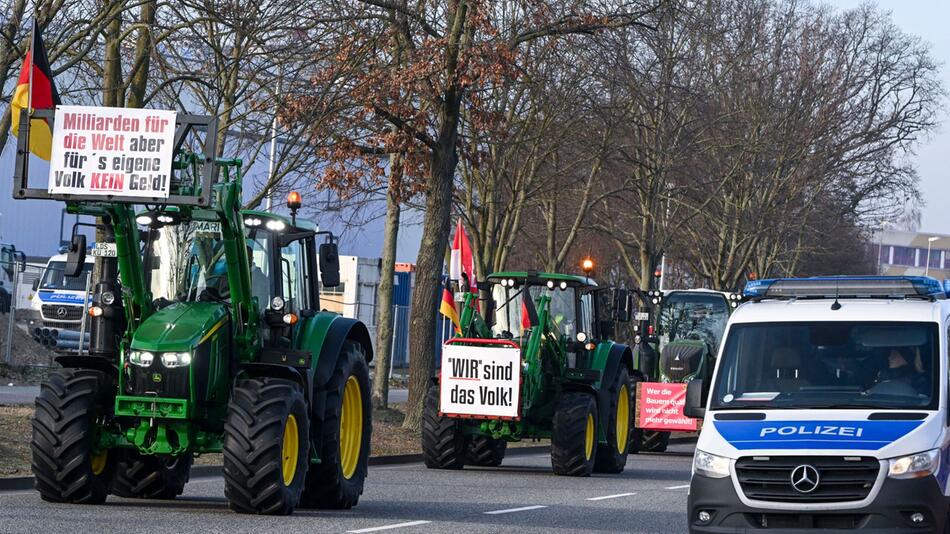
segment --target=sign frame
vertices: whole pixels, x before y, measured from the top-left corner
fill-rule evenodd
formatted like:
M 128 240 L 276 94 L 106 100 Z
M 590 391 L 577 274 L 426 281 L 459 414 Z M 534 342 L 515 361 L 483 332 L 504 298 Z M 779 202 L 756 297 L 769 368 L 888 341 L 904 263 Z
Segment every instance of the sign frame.
M 20 124 L 17 139 L 17 151 L 14 172 L 13 199 L 31 199 L 54 200 L 70 202 L 96 202 L 111 203 L 176 205 L 206 207 L 211 206 L 211 191 L 215 174 L 215 156 L 214 151 L 217 139 L 217 117 L 187 114 L 177 114 L 172 155 L 175 157 L 188 137 L 198 131 L 206 132 L 201 160 L 199 192 L 194 195 L 169 194 L 168 198 L 160 197 L 98 195 L 51 194 L 46 187 L 38 188 L 29 186 L 29 134 L 30 118 L 46 120 L 52 132 L 55 126 L 55 109 L 42 109 L 20 114 Z M 172 166 L 174 176 L 175 162 Z M 173 176 L 169 176 L 170 180 L 174 181 Z
M 440 395 L 439 416 L 459 419 L 492 420 L 520 421 L 522 417 L 521 389 L 524 381 L 521 365 L 516 366 L 518 374 L 518 385 L 519 393 L 517 407 L 517 415 L 513 416 L 505 416 L 462 414 L 442 411 L 441 404 L 442 368 L 440 368 L 439 377 Z M 448 340 L 443 343 L 443 347 L 454 344 L 479 346 L 505 346 L 518 349 L 520 352 L 521 346 L 511 340 L 497 339 L 465 338 L 457 337 Z

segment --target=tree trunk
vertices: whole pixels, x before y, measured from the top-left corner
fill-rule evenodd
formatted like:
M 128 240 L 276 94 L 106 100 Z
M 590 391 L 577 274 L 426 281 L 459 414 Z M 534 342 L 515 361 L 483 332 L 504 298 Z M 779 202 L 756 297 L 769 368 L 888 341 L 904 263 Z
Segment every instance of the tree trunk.
M 423 237 L 417 259 L 415 286 L 413 292 L 410 316 L 410 332 L 409 394 L 403 427 L 412 430 L 420 429 L 424 400 L 434 368 L 435 336 L 443 261 L 450 230 L 450 220 L 455 172 L 457 164 L 456 145 L 461 95 L 460 91 L 450 89 L 446 94 L 439 120 L 440 126 L 438 140 L 432 152 L 432 158 L 427 186 L 426 210 L 423 225 Z
M 390 180 L 387 197 L 387 207 L 384 231 L 383 255 L 381 265 L 381 277 L 377 292 L 377 319 L 375 373 L 372 398 L 374 408 L 388 408 L 389 379 L 394 331 L 393 316 L 394 269 L 401 208 L 398 197 L 400 182 L 399 158 L 397 156 L 392 163 Z

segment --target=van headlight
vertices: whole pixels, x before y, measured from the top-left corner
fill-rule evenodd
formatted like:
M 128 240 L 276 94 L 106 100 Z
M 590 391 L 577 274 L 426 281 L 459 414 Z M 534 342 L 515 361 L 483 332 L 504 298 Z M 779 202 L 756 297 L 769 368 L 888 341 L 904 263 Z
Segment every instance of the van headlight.
M 163 365 L 167 368 L 176 368 L 190 365 L 192 358 L 190 352 L 167 352 L 162 354 L 161 358 Z
M 916 478 L 928 476 L 936 472 L 939 466 L 939 448 L 928 451 L 898 458 L 890 459 L 888 476 L 891 478 L 902 479 Z
M 724 478 L 729 476 L 729 459 L 724 457 L 719 456 L 697 449 L 694 454 L 693 469 L 693 473 L 712 478 Z
M 143 367 L 147 367 L 151 366 L 154 360 L 154 354 L 150 352 L 133 350 L 129 354 L 128 360 L 131 364 Z

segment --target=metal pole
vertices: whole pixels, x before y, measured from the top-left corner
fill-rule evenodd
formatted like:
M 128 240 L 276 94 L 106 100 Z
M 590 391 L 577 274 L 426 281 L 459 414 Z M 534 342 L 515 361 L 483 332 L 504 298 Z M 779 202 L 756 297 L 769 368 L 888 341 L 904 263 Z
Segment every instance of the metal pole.
M 664 281 L 666 274 L 665 257 L 664 253 L 661 257 L 661 261 L 659 286 L 658 290 L 662 292 L 664 289 Z
M 398 324 L 399 309 L 399 305 L 394 305 L 393 315 L 392 319 L 391 338 L 390 345 L 391 343 L 391 350 L 388 373 L 388 378 L 391 379 L 393 374 L 395 348 L 397 335 L 396 336 L 397 331 L 396 328 Z
M 5 349 L 5 360 L 8 365 L 12 365 L 12 351 L 14 327 L 16 303 L 17 303 L 17 291 L 19 283 L 20 272 L 16 267 L 16 263 L 14 262 L 13 286 L 9 308 L 9 312 L 7 332 L 7 341 Z
M 78 353 L 81 357 L 83 353 L 85 328 L 88 314 L 88 302 L 90 289 L 91 277 L 90 273 L 86 273 L 86 281 L 82 312 L 82 319 L 80 325 L 80 329 Z
M 932 241 L 928 240 L 928 246 L 926 260 L 925 271 L 924 276 L 927 276 L 929 273 L 929 268 L 931 249 L 931 242 Z
M 268 171 L 268 182 L 273 183 L 275 175 L 275 167 L 277 136 L 277 106 L 275 106 L 274 116 L 272 120 L 271 131 L 270 153 Z M 272 191 L 268 191 L 266 202 L 266 210 L 271 211 L 273 204 L 273 198 Z M 276 99 L 279 100 L 281 89 L 281 82 L 282 80 L 279 74 L 278 78 Z

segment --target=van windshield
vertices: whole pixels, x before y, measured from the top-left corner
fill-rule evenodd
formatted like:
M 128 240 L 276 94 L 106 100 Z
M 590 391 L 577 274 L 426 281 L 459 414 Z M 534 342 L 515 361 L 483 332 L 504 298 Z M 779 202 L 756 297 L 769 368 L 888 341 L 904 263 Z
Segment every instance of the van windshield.
M 710 402 L 711 409 L 861 409 L 935 409 L 940 398 L 936 393 L 939 362 L 937 355 L 938 342 L 936 325 L 931 323 L 859 322 L 826 322 L 815 322 L 737 324 L 730 327 Z
M 65 262 L 61 261 L 53 261 L 48 264 L 39 287 L 41 289 L 76 291 L 84 291 L 86 287 L 86 278 L 92 271 L 93 263 L 85 263 L 82 272 L 79 276 L 73 277 L 64 276 Z

